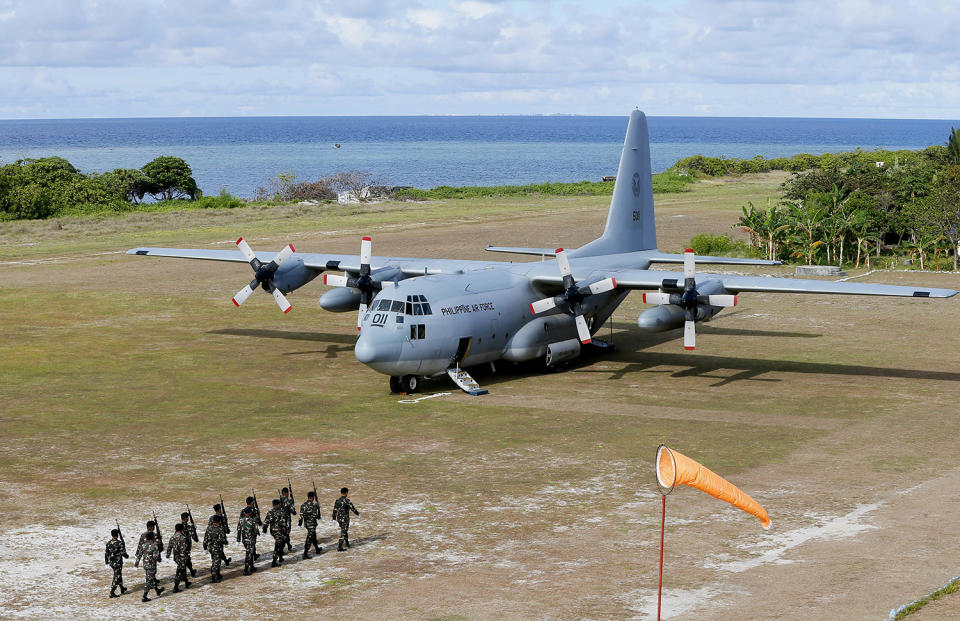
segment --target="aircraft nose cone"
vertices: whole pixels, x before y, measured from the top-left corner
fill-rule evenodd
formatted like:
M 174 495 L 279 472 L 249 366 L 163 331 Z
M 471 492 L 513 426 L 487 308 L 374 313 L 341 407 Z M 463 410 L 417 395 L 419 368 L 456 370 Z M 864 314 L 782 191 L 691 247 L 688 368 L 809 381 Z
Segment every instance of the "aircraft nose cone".
M 396 362 L 400 357 L 402 346 L 400 339 L 394 335 L 384 333 L 383 330 L 369 328 L 362 333 L 355 346 L 354 353 L 358 361 L 364 364 L 371 365 L 378 363 Z

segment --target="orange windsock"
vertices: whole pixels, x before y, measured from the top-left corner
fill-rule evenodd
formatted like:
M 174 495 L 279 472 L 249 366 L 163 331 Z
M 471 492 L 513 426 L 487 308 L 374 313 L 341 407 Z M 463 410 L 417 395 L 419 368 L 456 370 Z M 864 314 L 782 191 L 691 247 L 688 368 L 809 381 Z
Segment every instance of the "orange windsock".
M 759 518 L 764 529 L 768 529 L 772 523 L 765 509 L 751 497 L 732 484 L 694 460 L 661 444 L 658 449 L 656 459 L 656 471 L 658 483 L 666 495 L 676 484 L 681 483 L 693 487 L 709 494 Z

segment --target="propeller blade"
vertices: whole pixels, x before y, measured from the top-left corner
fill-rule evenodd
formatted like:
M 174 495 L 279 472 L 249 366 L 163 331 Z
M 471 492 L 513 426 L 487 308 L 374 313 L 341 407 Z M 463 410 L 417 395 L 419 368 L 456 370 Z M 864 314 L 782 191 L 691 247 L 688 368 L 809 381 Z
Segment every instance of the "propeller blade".
M 292 255 L 295 251 L 294 247 L 290 244 L 288 244 L 276 255 L 272 262 L 278 267 Z
M 372 249 L 372 241 L 370 237 L 362 237 L 360 258 L 361 266 L 368 265 L 368 271 L 371 259 Z
M 584 318 L 582 315 L 576 315 L 575 320 L 580 341 L 584 344 L 589 344 L 592 340 L 591 334 Z
M 695 278 L 695 257 L 694 250 L 690 249 L 686 249 L 684 255 L 684 279 Z
M 615 278 L 608 278 L 589 285 L 589 290 L 591 294 L 598 294 L 610 291 L 616 288 L 616 282 Z
M 689 350 L 695 350 L 695 321 L 686 320 L 684 324 L 684 349 Z
M 556 258 L 562 277 L 572 276 L 572 270 L 569 261 L 563 248 L 556 248 Z
M 255 278 L 252 283 L 247 285 L 234 296 L 232 300 L 234 304 L 238 307 L 246 301 L 248 297 L 252 294 L 254 290 L 259 283 Z
M 662 305 L 670 303 L 670 294 L 659 292 L 643 293 L 643 303 L 648 304 L 655 304 Z
M 361 329 L 362 318 L 368 309 L 368 305 L 365 303 L 360 303 L 357 319 L 357 330 L 360 331 Z
M 546 298 L 534 302 L 530 304 L 530 308 L 531 314 L 535 315 L 552 309 L 557 306 L 555 298 Z
M 255 254 L 252 250 L 247 242 L 241 237 L 235 242 L 238 248 L 246 260 L 252 264 L 255 260 L 259 263 Z M 254 269 L 257 269 L 257 266 L 254 266 Z
M 323 281 L 325 285 L 337 287 L 346 287 L 348 284 L 348 277 L 344 275 L 328 274 L 325 273 L 323 277 L 324 279 Z
M 288 313 L 292 307 L 286 298 L 280 291 L 278 288 L 274 288 L 272 292 L 273 296 L 283 313 Z
M 707 295 L 708 305 L 723 307 L 733 307 L 737 305 L 737 295 Z

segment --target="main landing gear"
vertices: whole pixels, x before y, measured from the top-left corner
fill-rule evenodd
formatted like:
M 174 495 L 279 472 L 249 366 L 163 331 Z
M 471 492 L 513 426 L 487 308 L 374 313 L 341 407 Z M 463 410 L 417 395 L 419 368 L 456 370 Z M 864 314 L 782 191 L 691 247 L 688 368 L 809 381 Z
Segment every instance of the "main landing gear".
M 404 393 L 411 394 L 417 392 L 419 385 L 419 379 L 414 375 L 407 375 L 403 376 L 391 376 L 389 382 L 391 392 L 395 394 L 398 393 Z

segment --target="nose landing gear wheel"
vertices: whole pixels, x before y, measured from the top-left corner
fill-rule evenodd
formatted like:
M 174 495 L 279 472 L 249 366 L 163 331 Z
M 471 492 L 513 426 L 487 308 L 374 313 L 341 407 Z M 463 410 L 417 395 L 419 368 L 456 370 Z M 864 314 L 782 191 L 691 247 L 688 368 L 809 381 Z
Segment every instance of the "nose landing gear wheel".
M 405 375 L 400 380 L 400 391 L 410 394 L 417 392 L 418 384 L 418 378 L 414 375 Z

